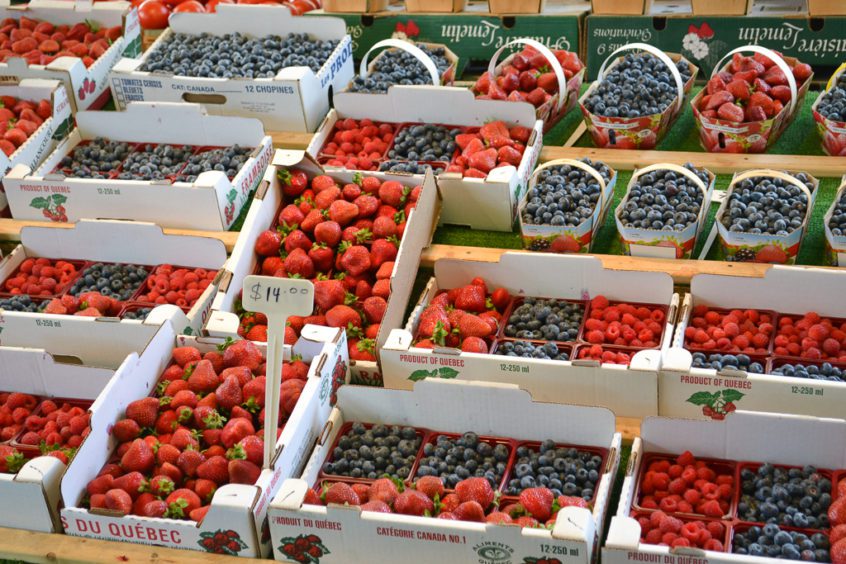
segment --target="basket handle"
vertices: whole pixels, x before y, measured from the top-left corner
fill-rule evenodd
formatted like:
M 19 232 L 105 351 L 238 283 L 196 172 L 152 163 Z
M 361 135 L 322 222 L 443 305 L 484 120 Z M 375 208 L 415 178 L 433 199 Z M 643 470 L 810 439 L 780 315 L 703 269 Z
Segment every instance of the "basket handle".
M 439 74 L 436 66 L 430 57 L 423 51 L 415 45 L 409 42 L 395 39 L 385 39 L 374 44 L 365 54 L 362 59 L 360 64 L 359 73 L 362 79 L 366 78 L 369 75 L 368 62 L 369 55 L 375 50 L 386 47 L 396 48 L 407 52 L 411 54 L 421 62 L 428 72 L 432 80 L 433 86 L 440 86 L 440 81 Z
M 541 43 L 535 40 L 528 38 L 516 38 L 505 44 L 496 51 L 489 62 L 487 71 L 492 80 L 493 79 L 496 66 L 499 57 L 507 48 L 522 44 L 530 46 L 542 54 L 550 64 L 552 70 L 556 76 L 559 88 L 559 96 L 556 111 L 559 111 L 563 105 L 566 97 L 567 84 L 564 72 L 559 62 L 551 50 Z
M 620 47 L 611 53 L 603 62 L 599 69 L 598 76 L 601 79 L 604 75 L 606 67 L 610 60 L 620 53 L 629 50 L 636 50 L 645 51 L 656 56 L 660 60 L 668 67 L 676 83 L 677 91 L 676 112 L 680 111 L 684 100 L 684 83 L 679 72 L 674 63 L 664 52 L 648 44 L 635 42 Z

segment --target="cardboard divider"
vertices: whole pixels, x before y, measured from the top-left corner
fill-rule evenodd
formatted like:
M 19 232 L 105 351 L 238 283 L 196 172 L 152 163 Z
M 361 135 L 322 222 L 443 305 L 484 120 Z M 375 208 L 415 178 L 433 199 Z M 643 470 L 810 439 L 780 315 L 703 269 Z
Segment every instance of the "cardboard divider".
M 272 156 L 272 139 L 264 134 L 261 123 L 253 119 L 209 115 L 205 108 L 195 104 L 154 104 L 132 103 L 122 112 L 80 112 L 77 116 L 78 126 L 36 170 L 23 165 L 15 165 L 4 181 L 12 213 L 16 218 L 43 220 L 43 207 L 51 211 L 60 207 L 64 218 L 72 222 L 87 218 L 125 219 L 154 222 L 164 226 L 218 231 L 227 229 L 232 225 L 257 185 Z M 108 179 L 91 179 L 66 176 L 70 171 L 57 171 L 66 155 L 70 155 L 77 146 L 86 144 L 97 137 L 130 143 L 135 150 L 141 143 L 191 145 L 198 151 L 223 145 L 253 148 L 253 152 L 231 180 L 222 172 L 213 170 L 202 173 L 192 183 L 184 182 L 178 175 L 169 180 L 124 180 L 117 178 L 120 170 L 111 171 Z

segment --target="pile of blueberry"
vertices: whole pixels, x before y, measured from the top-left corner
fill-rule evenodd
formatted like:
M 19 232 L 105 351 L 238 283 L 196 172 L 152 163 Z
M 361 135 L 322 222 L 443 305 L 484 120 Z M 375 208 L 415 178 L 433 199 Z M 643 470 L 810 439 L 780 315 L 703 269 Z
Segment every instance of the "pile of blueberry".
M 225 173 L 230 180 L 236 176 L 239 170 L 250 157 L 253 149 L 236 145 L 224 148 L 212 149 L 194 154 L 188 159 L 188 163 L 177 177 L 175 181 L 194 182 L 199 174 L 213 170 Z
M 666 65 L 653 54 L 626 54 L 621 61 L 609 69 L 592 94 L 585 102 L 585 108 L 593 114 L 606 117 L 639 118 L 637 117 L 659 114 L 677 101 L 677 84 Z M 683 83 L 687 83 L 692 75 L 687 62 L 683 59 L 676 63 L 676 67 L 680 73 Z
M 729 199 L 728 206 L 721 218 L 722 224 L 732 232 L 785 236 L 800 228 L 809 209 L 808 197 L 800 188 L 779 178 L 767 177 L 749 177 L 734 186 Z M 798 173 L 793 175 L 813 193 L 814 187 L 805 173 Z
M 591 500 L 601 475 L 602 465 L 602 458 L 595 454 L 570 447 L 557 447 L 551 439 L 541 443 L 539 449 L 523 446 L 517 448 L 517 455 L 511 475 L 504 492 L 507 495 L 519 495 L 522 490 L 535 487 L 545 487 L 551 489 L 556 497 L 560 495 L 580 497 L 586 500 Z
M 412 174 L 425 174 L 426 171 L 433 168 L 430 164 L 422 163 L 418 161 L 403 161 L 391 160 L 380 163 L 378 170 L 382 172 L 398 172 Z M 435 168 L 436 172 L 443 169 Z
M 838 78 L 836 83 L 832 89 L 822 94 L 818 105 L 817 110 L 822 116 L 833 121 L 842 122 L 846 122 L 846 73 L 842 73 Z
M 846 236 L 846 191 L 840 197 L 834 207 L 828 226 L 833 236 Z
M 130 154 L 124 163 L 118 178 L 126 180 L 160 180 L 178 173 L 186 163 L 193 151 L 193 147 L 187 146 L 159 145 L 147 144 Z
M 565 227 L 576 227 L 592 216 L 601 199 L 601 188 L 595 177 L 582 169 L 566 164 L 545 168 L 539 172 L 535 183 L 529 190 L 526 204 L 521 213 L 523 223 L 531 225 L 549 225 Z M 600 161 L 592 162 L 588 159 L 581 159 L 584 163 L 596 169 L 607 184 L 610 179 L 610 168 Z
M 696 368 L 702 368 L 719 370 L 728 369 L 743 371 L 749 373 L 764 374 L 764 367 L 760 362 L 754 361 L 746 354 L 723 354 L 715 353 L 707 354 L 700 352 L 696 352 L 692 354 L 692 366 Z
M 791 527 L 816 529 L 827 528 L 829 524 L 827 513 L 831 501 L 832 482 L 811 465 L 800 468 L 784 468 L 765 463 L 755 471 L 748 468 L 741 469 L 741 497 L 737 509 L 739 518 L 745 521 L 765 523 Z
M 627 203 L 620 213 L 620 218 L 626 228 L 649 229 L 668 231 L 682 231 L 697 221 L 704 198 L 702 189 L 686 176 L 671 170 L 656 170 L 638 176 L 629 189 Z M 694 173 L 707 187 L 710 181 L 707 171 L 694 167 L 690 162 L 683 166 Z
M 80 178 L 107 179 L 112 171 L 117 170 L 132 150 L 131 146 L 128 142 L 112 141 L 99 137 L 78 146 L 70 154 L 63 157 L 59 167 L 68 172 L 70 176 Z
M 78 296 L 86 292 L 98 292 L 103 295 L 121 301 L 129 300 L 145 280 L 149 274 L 146 268 L 142 266 L 129 264 L 111 264 L 95 263 L 85 269 L 71 287 L 69 293 L 74 296 Z
M 0 310 L 23 312 L 39 312 L 41 304 L 33 301 L 29 295 L 24 294 L 5 298 L 0 298 Z
M 404 128 L 396 136 L 392 147 L 387 154 L 388 159 L 414 161 L 431 161 L 449 162 L 452 158 L 457 147 L 455 137 L 462 132 L 460 128 L 452 128 L 430 124 L 422 124 Z
M 504 330 L 505 336 L 520 339 L 557 341 L 574 341 L 577 337 L 584 313 L 584 305 L 560 300 L 526 297 L 521 304 L 513 309 L 508 319 Z
M 368 428 L 360 422 L 354 422 L 351 427 L 338 441 L 331 454 L 331 458 L 323 466 L 323 472 L 327 474 L 356 478 L 375 479 L 388 475 L 400 479 L 405 479 L 409 476 L 420 446 L 422 438 L 413 427 L 390 426 L 378 424 Z
M 446 488 L 454 488 L 461 480 L 471 477 L 485 477 L 494 489 L 498 488 L 504 476 L 511 450 L 504 444 L 496 444 L 482 440 L 474 432 L 468 432 L 456 438 L 443 435 L 438 436 L 435 443 L 429 442 L 424 445 L 423 454 L 417 469 L 416 478 L 432 475 L 442 477 Z
M 735 530 L 733 541 L 733 553 L 752 556 L 825 563 L 830 562 L 829 541 L 825 534 L 817 533 L 810 535 L 795 531 L 783 531 L 775 524 L 768 524 L 762 527 L 753 526 L 746 530 Z
M 374 69 L 364 80 L 360 76 L 356 76 L 349 88 L 349 92 L 376 93 L 386 93 L 390 85 L 431 85 L 431 77 L 422 63 L 414 56 L 404 50 L 392 49 L 382 53 L 375 61 Z M 420 49 L 433 60 L 440 76 L 448 69 L 451 64 L 447 58 L 445 48 L 439 47 L 432 49 L 422 44 L 416 44 Z
M 263 37 L 252 37 L 236 32 L 219 36 L 206 33 L 199 34 L 173 33 L 147 56 L 139 70 L 147 72 L 172 74 L 182 76 L 212 78 L 272 78 L 283 68 L 305 66 L 317 73 L 338 44 L 337 40 L 312 40 L 305 34 L 292 34 L 285 37 L 270 35 Z
M 819 366 L 814 364 L 804 365 L 799 363 L 793 364 L 786 364 L 776 367 L 772 371 L 773 374 L 793 377 L 840 382 L 846 382 L 846 371 L 827 362 L 823 362 Z
M 518 340 L 516 341 L 505 341 L 500 343 L 497 347 L 494 354 L 506 356 L 552 360 L 559 360 L 564 361 L 569 360 L 569 355 L 565 352 L 561 351 L 557 345 L 552 342 L 548 342 L 542 345 L 536 345 L 527 341 Z
M 126 311 L 123 315 L 124 319 L 134 320 L 138 320 L 143 321 L 151 312 L 153 308 L 149 307 L 144 307 Z

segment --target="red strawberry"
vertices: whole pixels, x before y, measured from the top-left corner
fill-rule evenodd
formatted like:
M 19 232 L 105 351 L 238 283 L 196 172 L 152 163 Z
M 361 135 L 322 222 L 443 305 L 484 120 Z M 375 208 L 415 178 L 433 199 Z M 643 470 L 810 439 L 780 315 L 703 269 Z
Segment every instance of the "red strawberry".
M 127 405 L 126 412 L 126 417 L 133 420 L 141 427 L 152 428 L 155 424 L 158 412 L 159 402 L 157 398 L 149 397 L 134 401 Z
M 327 245 L 331 247 L 337 246 L 341 239 L 341 227 L 336 221 L 325 221 L 314 227 L 314 236 L 316 241 Z
M 267 230 L 259 234 L 254 248 L 256 253 L 261 256 L 272 256 L 278 254 L 282 243 L 282 238 L 281 234 L 274 230 Z
M 456 519 L 464 521 L 481 522 L 485 522 L 485 512 L 481 505 L 475 501 L 466 501 L 468 502 L 463 502 L 452 512 Z
M 241 386 L 235 376 L 229 376 L 216 388 L 215 393 L 219 407 L 229 411 L 233 407 L 242 403 L 243 399 L 242 397 Z
M 124 419 L 115 423 L 111 431 L 112 435 L 121 443 L 130 441 L 138 437 L 141 432 L 141 428 L 136 421 L 129 419 Z
M 362 311 L 368 322 L 372 324 L 376 323 L 380 323 L 385 314 L 387 307 L 387 302 L 384 298 L 372 296 L 362 302 Z
M 439 333 L 449 333 L 451 326 L 446 311 L 440 305 L 429 305 L 421 314 L 418 326 L 418 336 L 439 338 Z
M 334 250 L 323 244 L 315 243 L 312 248 L 308 250 L 308 257 L 311 259 L 315 269 L 320 272 L 327 272 L 332 268 L 335 256 Z
M 735 100 L 749 100 L 752 92 L 749 84 L 742 80 L 733 80 L 725 86 L 729 93 L 733 96 Z
M 552 513 L 552 505 L 555 498 L 551 490 L 541 487 L 524 489 L 520 494 L 519 499 L 521 505 L 536 519 L 541 522 L 546 522 L 550 517 Z
M 304 278 L 312 278 L 315 273 L 315 266 L 313 261 L 304 250 L 300 248 L 295 248 L 284 260 L 284 267 L 289 276 L 295 275 Z
M 749 99 L 749 106 L 761 106 L 768 118 L 774 116 L 774 107 L 772 98 L 766 94 L 761 92 L 754 92 Z
M 834 543 L 830 550 L 830 554 L 831 564 L 846 564 L 846 539 L 842 539 L 835 543 Z
M 196 393 L 201 393 L 205 394 L 214 391 L 219 384 L 219 377 L 215 372 L 213 366 L 209 360 L 202 360 L 197 363 L 187 381 L 190 389 Z
M 196 477 L 197 468 L 205 461 L 205 456 L 197 451 L 193 450 L 188 450 L 181 453 L 178 458 L 176 466 L 186 477 Z M 162 470 L 164 469 L 164 464 Z
M 441 478 L 434 476 L 424 476 L 417 480 L 414 487 L 419 491 L 423 493 L 428 497 L 432 499 L 436 496 L 443 497 L 445 489 Z
M 305 215 L 301 209 L 295 204 L 289 204 L 281 211 L 278 220 L 279 224 L 286 227 L 292 227 L 297 226 L 305 219 Z
M 223 447 L 230 448 L 247 436 L 255 434 L 255 428 L 250 420 L 243 418 L 236 418 L 229 421 L 222 430 L 220 439 Z
M 337 305 L 326 312 L 326 322 L 331 327 L 346 328 L 350 325 L 357 327 L 361 327 L 362 323 L 361 317 L 358 312 L 346 305 Z
M 726 83 L 718 76 L 713 76 L 708 82 L 706 88 L 706 92 L 708 95 L 712 95 L 727 88 Z
M 341 226 L 345 226 L 351 223 L 358 217 L 359 209 L 355 204 L 344 200 L 335 200 L 329 207 L 329 220 L 335 222 Z
M 376 501 L 372 500 L 365 503 L 360 506 L 362 511 L 369 511 L 383 513 L 392 513 L 391 509 L 388 505 L 381 501 Z
M 371 501 L 380 501 L 385 503 L 388 505 L 392 505 L 400 493 L 395 483 L 389 478 L 381 478 L 376 480 L 371 484 L 368 496 Z
M 522 160 L 522 153 L 513 147 L 507 146 L 502 146 L 497 152 L 497 162 L 500 164 L 504 163 L 512 165 L 516 167 L 519 166 Z
M 231 459 L 239 458 L 240 459 L 245 459 L 259 466 L 263 463 L 264 445 L 264 441 L 257 436 L 252 435 L 244 438 L 237 444 L 227 451 L 227 457 Z
M 228 464 L 227 459 L 222 456 L 212 456 L 199 465 L 196 470 L 196 476 L 202 479 L 209 480 L 219 485 L 227 483 L 229 479 Z
M 509 136 L 514 140 L 518 142 L 523 144 L 527 144 L 531 136 L 532 130 L 526 127 L 520 126 L 515 126 L 509 129 Z
M 394 511 L 399 514 L 419 516 L 434 513 L 434 504 L 431 499 L 421 492 L 412 489 L 408 489 L 401 493 L 397 497 L 394 502 Z
M 371 255 L 366 247 L 359 245 L 354 245 L 346 249 L 340 257 L 339 261 L 341 269 L 354 276 L 358 276 L 368 271 L 371 267 Z
M 483 354 L 487 354 L 489 348 L 484 339 L 477 337 L 468 337 L 462 340 L 461 349 L 463 352 L 467 352 Z
M 485 522 L 490 523 L 498 524 L 500 525 L 513 523 L 511 516 L 506 513 L 495 511 L 485 517 Z
M 155 464 L 155 457 L 152 449 L 148 443 L 142 439 L 135 439 L 121 458 L 120 465 L 125 472 L 138 471 L 144 473 L 149 471 Z
M 490 484 L 486 478 L 480 477 L 476 477 L 463 480 L 456 485 L 455 492 L 461 502 L 475 501 L 484 509 L 488 508 L 494 500 L 495 494 Z
M 240 366 L 244 366 L 255 372 L 264 360 L 260 350 L 254 343 L 244 340 L 235 342 L 227 347 L 224 352 L 224 363 L 226 367 Z
M 393 262 L 397 257 L 398 251 L 397 244 L 387 239 L 376 239 L 371 245 L 371 267 L 377 269 L 386 262 Z
M 356 506 L 360 505 L 360 501 L 359 497 L 355 492 L 350 485 L 342 482 L 335 482 L 324 491 L 323 496 L 324 501 L 327 505 L 332 504 L 347 505 Z
M 485 150 L 474 153 L 468 157 L 468 165 L 471 167 L 486 173 L 491 171 L 497 165 L 497 150 L 494 148 L 490 148 Z
M 149 480 L 149 489 L 150 493 L 158 497 L 163 497 L 171 493 L 175 487 L 174 481 L 169 476 L 163 475 L 157 475 Z
M 197 362 L 201 360 L 202 356 L 197 348 L 189 346 L 183 346 L 181 347 L 175 347 L 172 351 L 172 356 L 174 360 L 179 366 L 184 367 L 190 362 Z
M 486 311 L 486 296 L 485 289 L 476 285 L 469 285 L 458 289 L 456 292 L 454 307 L 470 312 L 480 313 Z
M 298 229 L 294 229 L 284 238 L 284 248 L 286 253 L 290 253 L 295 249 L 299 248 L 306 252 L 311 248 L 313 243 L 305 233 Z
M 202 502 L 195 492 L 186 488 L 180 488 L 171 493 L 165 500 L 168 506 L 166 516 L 173 518 L 185 518 L 193 511 L 200 508 Z
M 717 109 L 717 114 L 720 119 L 740 123 L 744 121 L 744 109 L 733 103 L 725 103 Z
M 328 311 L 334 307 L 345 303 L 346 293 L 344 286 L 339 280 L 322 280 L 314 283 L 314 301 L 317 308 L 322 311 Z
M 105 504 L 108 509 L 119 512 L 122 514 L 127 515 L 132 512 L 132 499 L 128 493 L 119 489 L 111 489 L 105 493 Z
M 491 327 L 487 322 L 475 315 L 469 313 L 462 316 L 458 322 L 458 327 L 460 335 L 464 338 L 469 337 L 477 337 L 484 338 L 489 336 L 492 332 Z

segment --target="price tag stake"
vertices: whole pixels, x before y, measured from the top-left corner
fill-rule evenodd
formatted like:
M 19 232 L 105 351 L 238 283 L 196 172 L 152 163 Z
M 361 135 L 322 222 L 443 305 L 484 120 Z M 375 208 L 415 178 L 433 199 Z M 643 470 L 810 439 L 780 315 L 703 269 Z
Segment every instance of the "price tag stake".
M 285 327 L 288 316 L 308 316 L 313 312 L 314 290 L 313 284 L 306 280 L 252 275 L 245 278 L 243 287 L 242 304 L 247 311 L 260 312 L 266 314 L 268 321 L 267 340 L 264 438 L 264 468 L 269 468 L 275 449 L 278 421 Z

